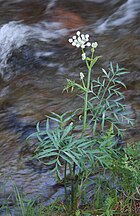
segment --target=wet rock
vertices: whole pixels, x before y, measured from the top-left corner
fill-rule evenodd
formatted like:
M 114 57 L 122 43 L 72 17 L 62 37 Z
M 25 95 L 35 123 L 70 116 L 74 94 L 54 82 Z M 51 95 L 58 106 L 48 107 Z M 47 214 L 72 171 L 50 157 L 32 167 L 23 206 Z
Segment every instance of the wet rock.
M 50 12 L 51 18 L 51 20 L 58 22 L 60 22 L 62 25 L 62 27 L 70 29 L 75 29 L 80 28 L 86 24 L 84 19 L 82 19 L 82 17 L 78 14 L 74 12 L 69 11 L 66 9 L 62 7 L 54 9 Z

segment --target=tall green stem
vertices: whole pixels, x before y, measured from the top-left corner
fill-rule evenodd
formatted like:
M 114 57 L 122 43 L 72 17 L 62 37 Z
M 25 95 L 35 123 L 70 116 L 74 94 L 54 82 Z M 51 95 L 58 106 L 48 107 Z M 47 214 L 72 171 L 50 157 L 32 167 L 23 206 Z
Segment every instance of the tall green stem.
M 75 179 L 75 162 L 73 165 L 73 169 L 71 171 L 71 210 L 74 210 L 75 205 L 74 207 L 75 197 L 75 186 L 74 188 L 75 181 L 74 183 Z
M 89 89 L 90 85 L 91 71 L 91 66 L 88 71 L 87 87 L 87 89 L 85 93 L 84 100 L 84 113 L 83 128 L 83 133 L 84 133 L 86 129 L 87 117 L 87 110 L 88 96 Z
M 68 206 L 68 201 L 67 188 L 66 182 L 67 178 L 67 173 L 66 175 L 67 167 L 67 162 L 65 162 L 64 176 L 64 184 L 65 198 L 67 208 Z
M 88 108 L 87 110 L 88 106 L 88 97 L 90 85 L 91 77 L 91 70 L 93 65 L 92 64 L 93 57 L 94 53 L 94 48 L 92 51 L 90 62 L 90 66 L 87 60 L 86 58 L 86 65 L 88 69 L 88 74 L 87 83 L 84 99 L 84 112 L 83 127 L 83 133 L 84 133 L 87 127 L 87 114 Z M 83 53 L 83 50 L 82 51 Z

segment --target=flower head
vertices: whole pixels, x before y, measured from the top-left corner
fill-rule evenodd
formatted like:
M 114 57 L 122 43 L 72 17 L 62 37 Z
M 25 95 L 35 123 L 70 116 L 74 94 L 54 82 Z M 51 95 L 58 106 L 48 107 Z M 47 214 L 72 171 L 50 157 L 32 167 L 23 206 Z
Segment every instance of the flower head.
M 70 43 L 74 46 L 78 47 L 77 48 L 81 47 L 83 50 L 87 45 L 88 47 L 92 45 L 91 44 L 89 41 L 89 36 L 90 35 L 86 34 L 85 35 L 80 33 L 80 31 L 77 31 L 76 34 L 77 35 L 75 35 L 67 41 L 69 41 L 69 43 Z

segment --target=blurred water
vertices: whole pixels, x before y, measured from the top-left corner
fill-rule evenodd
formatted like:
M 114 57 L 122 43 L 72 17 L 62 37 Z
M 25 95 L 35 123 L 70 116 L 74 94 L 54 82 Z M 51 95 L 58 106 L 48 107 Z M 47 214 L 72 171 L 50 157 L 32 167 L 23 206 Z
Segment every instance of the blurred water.
M 139 140 L 140 104 L 140 99 L 139 82 L 140 78 L 139 71 L 140 67 L 139 58 L 139 37 L 140 33 L 139 22 L 139 13 L 140 7 L 139 0 L 130 0 L 126 1 L 112 0 L 114 1 L 103 0 L 99 1 L 95 0 L 71 0 L 67 1 L 63 0 L 59 1 L 38 0 L 30 1 L 25 0 L 5 1 L 0 0 L 0 72 L 1 76 L 0 81 L 0 117 L 1 121 L 0 130 L 0 184 L 2 185 L 5 179 L 9 177 L 13 179 L 19 187 L 22 184 L 23 192 L 31 197 L 35 197 L 39 196 L 42 201 L 48 202 L 54 199 L 59 193 L 63 193 L 62 187 L 55 186 L 56 183 L 48 168 L 41 164 L 30 160 L 34 147 L 28 146 L 25 140 L 28 135 L 35 131 L 35 126 L 37 122 L 44 119 L 44 115 L 52 111 L 60 113 L 67 110 L 80 106 L 80 102 L 74 94 L 61 93 L 66 82 L 66 78 L 70 78 L 79 80 L 79 70 L 84 70 L 79 51 L 73 48 L 68 44 L 67 39 L 78 29 L 85 33 L 89 33 L 92 41 L 98 41 L 99 45 L 96 53 L 103 56 L 99 63 L 99 67 L 108 67 L 109 61 L 125 66 L 130 72 L 130 74 L 122 78 L 129 88 L 125 91 L 127 108 L 131 110 L 136 121 L 134 128 L 126 127 L 126 134 L 128 142 L 133 142 Z M 10 193 L 12 181 L 8 180 L 5 192 L 0 194 L 0 202 Z M 99 74 L 97 69 L 95 75 Z
M 138 0 L 129 0 L 124 3 L 125 4 L 120 5 L 113 14 L 112 14 L 100 24 L 97 28 L 96 32 L 100 32 L 103 33 L 104 31 L 109 29 L 110 27 L 113 28 L 113 27 L 125 25 L 133 22 L 140 12 L 140 5 Z
M 12 55 L 14 50 L 19 49 L 24 45 L 32 44 L 30 42 L 36 39 L 36 43 L 39 42 L 43 42 L 41 41 L 48 43 L 53 39 L 57 39 L 61 37 L 66 35 L 67 31 L 66 29 L 59 29 L 59 24 L 56 22 L 52 22 L 48 24 L 47 25 L 44 21 L 38 24 L 29 26 L 20 22 L 12 21 L 7 24 L 5 24 L 1 27 L 0 32 L 0 46 L 1 44 L 0 51 L 0 57 L 1 65 L 0 65 L 2 76 L 4 79 L 3 68 L 7 67 L 7 62 L 10 58 Z M 53 54 L 53 52 L 49 52 L 45 51 L 44 56 L 48 56 Z

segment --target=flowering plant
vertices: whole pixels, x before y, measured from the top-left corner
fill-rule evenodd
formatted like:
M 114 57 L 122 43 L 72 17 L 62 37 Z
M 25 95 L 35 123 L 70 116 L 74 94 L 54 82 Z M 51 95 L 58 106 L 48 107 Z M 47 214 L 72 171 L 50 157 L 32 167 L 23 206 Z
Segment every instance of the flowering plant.
M 101 56 L 94 56 L 98 44 L 97 42 L 91 43 L 88 34 L 81 34 L 79 30 L 73 37 L 68 40 L 74 47 L 81 49 L 81 56 L 87 68 L 87 73 L 80 72 L 80 84 L 67 78 L 67 84 L 64 90 L 70 90 L 73 91 L 76 87 L 81 91 L 83 100 L 82 117 L 82 131 L 77 135 L 74 130 L 77 129 L 77 122 L 73 120 L 76 112 L 69 113 L 67 112 L 60 115 L 52 112 L 52 116 L 47 116 L 46 127 L 43 131 L 40 128 L 40 124 L 38 123 L 36 128 L 37 132 L 30 135 L 27 139 L 36 139 L 37 146 L 34 158 L 41 160 L 48 159 L 45 163 L 46 165 L 51 166 L 52 171 L 56 174 L 58 180 L 60 181 L 63 179 L 66 207 L 67 207 L 68 215 L 75 215 L 75 212 L 79 205 L 79 200 L 81 196 L 83 185 L 88 178 L 95 170 L 99 163 L 103 166 L 109 167 L 112 160 L 112 155 L 118 156 L 114 147 L 116 143 L 114 132 L 117 131 L 117 135 L 121 133 L 120 123 L 127 120 L 128 123 L 132 123 L 132 120 L 127 117 L 124 113 L 126 107 L 122 102 L 124 99 L 124 95 L 120 90 L 121 86 L 125 87 L 125 84 L 119 80 L 120 76 L 127 73 L 124 68 L 119 68 L 118 65 L 114 68 L 111 62 L 109 71 L 102 69 L 103 76 L 92 80 L 91 76 L 92 68 Z M 50 120 L 57 122 L 58 126 L 53 129 L 50 126 Z M 86 48 L 91 48 L 91 57 L 88 57 L 86 53 Z M 69 200 L 69 194 L 67 186 L 70 181 L 71 183 L 70 198 Z M 87 129 L 92 129 L 93 133 L 87 133 Z M 98 127 L 100 132 L 96 135 Z M 66 177 L 69 172 L 70 178 Z
M 94 57 L 94 52 L 98 45 L 98 43 L 96 42 L 93 43 L 89 42 L 89 34 L 85 34 L 85 35 L 80 33 L 80 31 L 78 31 L 77 30 L 76 35 L 75 34 L 72 38 L 68 39 L 69 43 L 73 44 L 72 45 L 72 46 L 76 46 L 77 48 L 81 48 L 82 52 L 82 60 L 86 62 L 86 65 L 88 69 L 88 76 L 87 83 L 85 83 L 84 79 L 84 75 L 81 71 L 80 73 L 80 77 L 82 84 L 83 85 L 76 84 L 75 82 L 75 84 L 69 80 L 67 80 L 68 82 L 68 84 L 66 88 L 64 89 L 69 90 L 67 89 L 73 86 L 73 87 L 75 86 L 84 91 L 85 95 L 84 100 L 84 112 L 83 129 L 83 133 L 86 129 L 87 125 L 86 124 L 87 118 L 87 114 L 88 108 L 87 110 L 88 97 L 90 85 L 91 77 L 91 72 L 92 68 L 96 62 L 101 56 Z M 87 57 L 86 55 L 85 48 L 87 47 L 91 47 L 91 58 Z
M 120 90 L 122 86 L 126 88 L 124 83 L 118 79 L 120 76 L 128 73 L 124 68 L 120 68 L 117 63 L 116 68 L 113 68 L 112 62 L 110 65 L 110 68 L 108 72 L 104 69 L 102 69 L 103 75 L 102 77 L 98 77 L 97 80 L 91 80 L 91 73 L 93 67 L 97 61 L 101 56 L 95 56 L 94 58 L 95 50 L 99 43 L 95 42 L 90 43 L 88 34 L 82 34 L 78 30 L 72 38 L 68 39 L 68 42 L 73 46 L 77 48 L 81 48 L 81 55 L 82 59 L 85 63 L 88 71 L 86 77 L 83 72 L 80 72 L 80 76 L 81 84 L 77 83 L 74 81 L 67 79 L 67 85 L 64 89 L 68 91 L 69 87 L 73 91 L 75 87 L 82 91 L 84 94 L 83 122 L 83 133 L 89 127 L 92 122 L 93 128 L 94 135 L 98 125 L 101 125 L 101 129 L 104 130 L 105 126 L 109 123 L 109 126 L 116 130 L 118 134 L 121 134 L 122 128 L 121 130 L 119 126 L 121 122 L 126 121 L 132 124 L 133 120 L 128 118 L 128 113 L 124 114 L 124 109 L 125 111 L 126 106 L 121 103 L 124 99 L 124 95 Z M 91 47 L 91 57 L 88 57 L 86 53 L 86 48 Z M 87 113 L 89 113 L 91 119 L 87 124 Z M 95 102 L 98 101 L 98 103 Z

